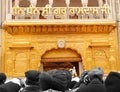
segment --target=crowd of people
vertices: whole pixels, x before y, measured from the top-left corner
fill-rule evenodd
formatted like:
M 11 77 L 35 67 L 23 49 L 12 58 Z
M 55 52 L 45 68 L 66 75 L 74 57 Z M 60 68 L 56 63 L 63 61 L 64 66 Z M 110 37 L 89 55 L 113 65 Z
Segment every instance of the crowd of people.
M 105 79 L 103 79 L 104 75 L 104 71 L 100 68 L 94 68 L 88 71 L 84 71 L 80 76 L 73 77 L 71 71 L 63 69 L 58 70 L 56 69 L 45 72 L 43 72 L 35 70 L 30 70 L 25 72 L 25 78 L 14 78 L 7 80 L 7 75 L 6 77 L 5 73 L 0 73 L 0 92 L 120 92 L 120 73 L 116 72 L 110 72 Z

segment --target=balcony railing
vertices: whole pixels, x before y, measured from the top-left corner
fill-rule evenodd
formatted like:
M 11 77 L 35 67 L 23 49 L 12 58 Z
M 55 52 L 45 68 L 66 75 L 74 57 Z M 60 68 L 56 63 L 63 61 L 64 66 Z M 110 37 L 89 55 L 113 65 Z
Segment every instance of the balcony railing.
M 83 20 L 87 19 L 92 20 L 90 19 L 95 20 L 93 19 L 102 20 L 100 19 L 107 20 L 113 20 L 113 8 L 111 8 L 111 4 L 106 3 L 101 6 L 95 7 L 90 7 L 86 5 L 86 4 L 80 7 L 69 7 L 70 0 L 66 0 L 66 7 L 53 7 L 52 5 L 53 1 L 43 7 L 36 7 L 36 2 L 32 2 L 34 0 L 31 0 L 31 2 L 30 6 L 28 7 L 20 7 L 17 1 L 14 5 L 14 7 L 10 1 L 12 0 L 8 0 L 8 4 L 5 6 L 7 7 L 6 10 L 6 20 L 32 20 L 30 19 L 35 20 L 47 20 L 51 19 L 56 20 L 58 19 L 61 20 L 65 19 L 74 20 L 72 19 Z

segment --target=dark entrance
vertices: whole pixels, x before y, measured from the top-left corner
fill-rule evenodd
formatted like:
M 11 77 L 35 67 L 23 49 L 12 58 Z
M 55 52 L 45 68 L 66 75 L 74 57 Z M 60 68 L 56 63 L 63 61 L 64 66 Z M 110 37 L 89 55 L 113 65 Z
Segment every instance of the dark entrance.
M 51 49 L 53 50 L 46 51 L 45 54 L 44 53 L 41 59 L 42 69 L 43 71 L 47 71 L 53 69 L 66 69 L 68 70 L 73 69 L 74 66 L 77 73 L 77 75 L 79 75 L 81 71 L 80 69 L 81 69 L 80 63 L 82 62 L 81 55 L 78 54 L 75 50 L 71 49 Z
M 74 66 L 75 68 L 78 76 L 79 74 L 79 66 L 78 62 L 43 62 L 43 71 L 46 71 L 54 69 L 67 69 L 68 70 L 73 69 Z

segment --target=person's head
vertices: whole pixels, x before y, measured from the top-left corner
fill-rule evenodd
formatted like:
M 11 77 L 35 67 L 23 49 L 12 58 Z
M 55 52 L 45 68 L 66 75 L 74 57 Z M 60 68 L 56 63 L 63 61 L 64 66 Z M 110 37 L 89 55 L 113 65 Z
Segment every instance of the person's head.
M 26 84 L 29 85 L 39 85 L 39 78 L 40 72 L 36 70 L 30 70 L 26 72 L 25 71 L 26 80 Z
M 0 73 L 0 85 L 5 83 L 5 82 L 7 78 L 5 74 L 6 73 Z
M 5 83 L 0 86 L 0 92 L 20 92 L 18 91 L 22 88 L 21 87 L 20 79 L 16 78 L 11 78 L 13 79 L 10 79 Z
M 93 68 L 93 69 L 89 71 L 88 75 L 90 79 L 91 80 L 95 78 L 97 78 L 101 80 L 102 82 L 104 73 L 105 72 L 101 69 L 103 68 L 98 67 L 97 68 Z

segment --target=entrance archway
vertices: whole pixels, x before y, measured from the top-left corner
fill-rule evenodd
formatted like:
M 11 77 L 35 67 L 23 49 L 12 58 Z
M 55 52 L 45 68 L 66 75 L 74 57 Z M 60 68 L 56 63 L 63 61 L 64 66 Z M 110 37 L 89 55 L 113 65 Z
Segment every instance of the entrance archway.
M 47 51 L 42 55 L 41 60 L 41 62 L 42 66 L 41 64 L 43 71 L 47 71 L 53 69 L 70 69 L 74 67 L 75 67 L 77 74 L 79 75 L 81 74 L 83 70 L 82 61 L 81 55 L 77 53 L 78 52 L 74 50 L 67 48 L 69 49 L 54 49 Z

